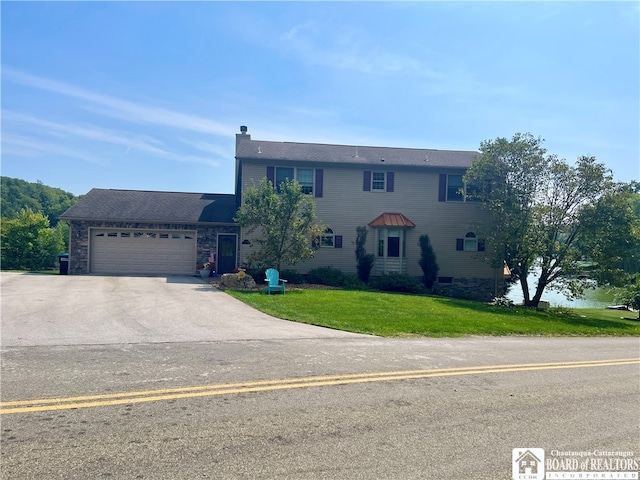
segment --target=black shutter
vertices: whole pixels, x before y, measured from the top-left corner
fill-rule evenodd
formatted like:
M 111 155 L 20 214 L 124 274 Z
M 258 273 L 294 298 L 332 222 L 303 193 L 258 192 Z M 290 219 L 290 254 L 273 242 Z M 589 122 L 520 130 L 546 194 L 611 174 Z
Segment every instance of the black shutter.
M 485 240 L 483 239 L 479 239 L 478 242 L 478 251 L 485 251 Z
M 335 235 L 334 238 L 334 248 L 342 248 L 342 243 L 343 237 L 340 235 Z
M 370 191 L 371 189 L 371 171 L 364 171 L 363 174 L 363 191 Z
M 319 198 L 323 197 L 323 169 L 316 169 L 315 172 L 315 197 Z
M 456 239 L 456 250 L 459 251 L 463 251 L 464 247 L 464 239 L 460 238 Z
M 386 191 L 389 192 L 394 192 L 394 172 L 387 172 L 387 186 Z
M 445 174 L 440 174 L 439 177 L 439 184 L 438 201 L 442 202 L 446 201 L 446 193 L 447 175 Z

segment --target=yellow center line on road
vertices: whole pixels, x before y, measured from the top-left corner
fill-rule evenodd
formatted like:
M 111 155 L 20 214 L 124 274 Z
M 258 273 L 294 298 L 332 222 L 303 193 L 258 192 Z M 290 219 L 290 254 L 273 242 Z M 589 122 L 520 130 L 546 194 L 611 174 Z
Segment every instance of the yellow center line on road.
M 482 366 L 365 373 L 292 378 L 194 386 L 104 394 L 0 402 L 0 414 L 25 413 L 108 406 L 209 396 L 292 389 L 386 381 L 481 374 L 578 368 L 640 364 L 640 358 L 606 360 Z

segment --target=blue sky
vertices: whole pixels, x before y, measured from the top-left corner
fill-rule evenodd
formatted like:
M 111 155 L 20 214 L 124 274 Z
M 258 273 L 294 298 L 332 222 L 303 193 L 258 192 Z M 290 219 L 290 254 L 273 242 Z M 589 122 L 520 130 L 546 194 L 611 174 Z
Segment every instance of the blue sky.
M 465 150 L 477 150 L 481 142 L 526 131 L 545 139 L 546 149 L 572 162 L 580 155 L 593 155 L 612 170 L 617 181 L 640 180 L 640 57 L 639 2 L 498 3 L 470 2 L 255 2 L 1 2 L 2 42 L 2 175 L 41 182 L 81 195 L 93 187 L 223 193 L 233 193 L 235 133 L 246 124 L 253 139 Z

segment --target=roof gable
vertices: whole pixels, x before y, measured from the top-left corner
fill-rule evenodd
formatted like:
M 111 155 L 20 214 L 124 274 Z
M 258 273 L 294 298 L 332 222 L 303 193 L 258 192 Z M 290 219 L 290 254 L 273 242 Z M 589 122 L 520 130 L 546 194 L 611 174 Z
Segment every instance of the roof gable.
M 61 215 L 61 219 L 72 220 L 97 220 L 149 222 L 184 223 L 232 223 L 236 208 L 235 195 L 229 194 L 213 194 L 170 192 L 127 190 L 99 189 L 92 189 L 65 212 Z

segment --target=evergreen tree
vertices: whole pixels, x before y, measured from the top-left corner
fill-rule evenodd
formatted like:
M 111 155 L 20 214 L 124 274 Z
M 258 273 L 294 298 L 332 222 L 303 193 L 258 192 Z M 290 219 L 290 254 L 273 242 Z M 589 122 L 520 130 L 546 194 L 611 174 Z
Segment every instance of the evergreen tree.
M 420 236 L 419 243 L 421 250 L 421 257 L 419 261 L 420 266 L 423 272 L 423 277 L 426 288 L 431 289 L 437 278 L 437 274 L 439 270 L 439 267 L 437 263 L 435 254 L 427 234 Z
M 367 228 L 364 226 L 357 227 L 356 251 L 355 251 L 357 262 L 357 270 L 358 278 L 363 282 L 367 283 L 369 280 L 370 274 L 375 261 L 375 258 L 373 254 L 367 254 L 365 247 L 367 236 Z

